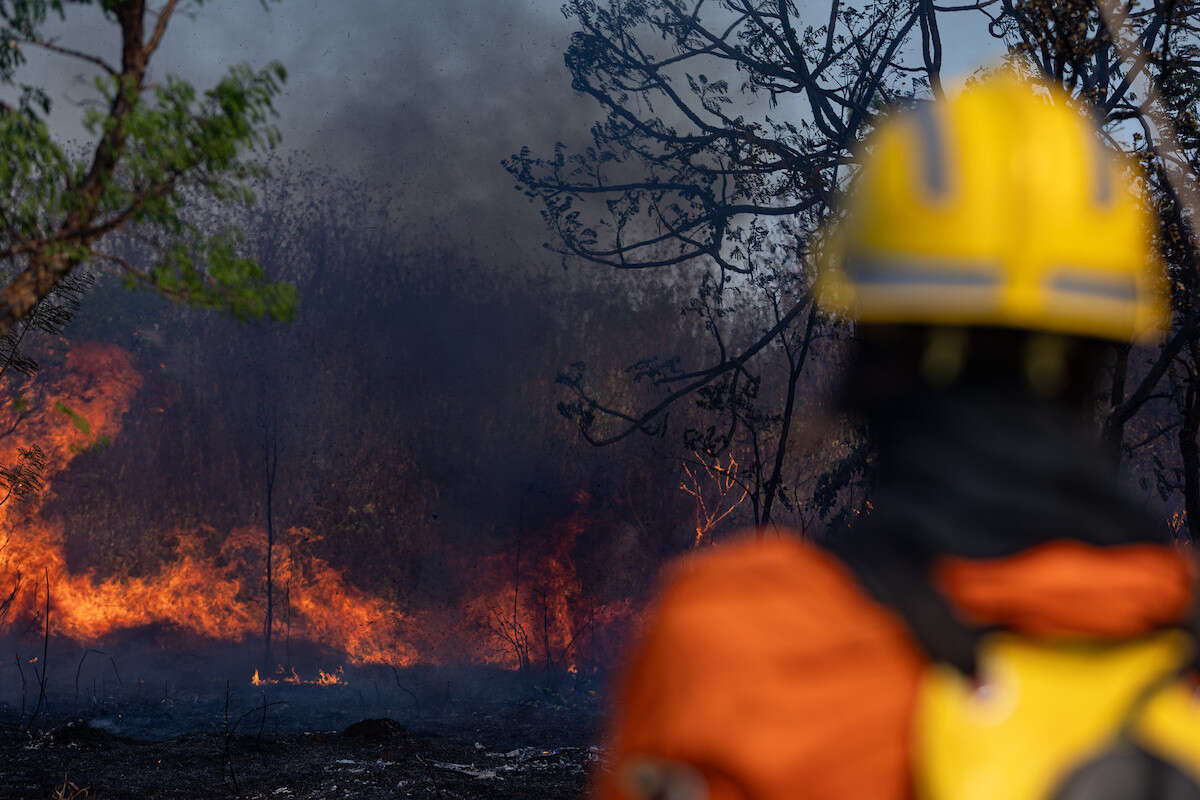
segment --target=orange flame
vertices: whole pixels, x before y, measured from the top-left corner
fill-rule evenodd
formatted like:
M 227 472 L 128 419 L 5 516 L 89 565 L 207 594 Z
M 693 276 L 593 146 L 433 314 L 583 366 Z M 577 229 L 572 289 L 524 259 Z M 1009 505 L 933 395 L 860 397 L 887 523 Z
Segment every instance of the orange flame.
M 707 536 L 711 544 L 713 529 L 738 508 L 748 497 L 749 489 L 737 478 L 738 466 L 733 454 L 729 454 L 728 464 L 723 465 L 720 457 L 716 457 L 711 464 L 702 453 L 693 451 L 696 464 L 683 463 L 682 468 L 688 480 L 681 483 L 679 488 L 696 499 L 695 526 L 696 535 L 692 547 L 699 546 Z
M 276 685 L 282 683 L 293 685 L 303 684 L 324 686 L 344 684 L 344 667 L 338 667 L 334 672 L 327 672 L 323 670 L 318 670 L 318 677 L 314 680 L 306 681 L 301 679 L 293 667 L 284 675 L 284 665 L 278 665 L 275 673 L 284 676 L 280 678 L 262 678 L 258 669 L 254 670 L 250 680 L 253 686 Z
M 308 551 L 317 535 L 300 525 L 286 530 L 275 544 L 274 571 L 279 586 L 288 585 L 290 636 L 342 650 L 351 663 L 404 665 L 466 660 L 516 668 L 541 665 L 574 668 L 585 642 L 637 616 L 628 602 L 586 609 L 570 552 L 589 524 L 582 510 L 591 499 L 582 492 L 575 500 L 579 511 L 556 529 L 549 545 L 517 562 L 509 554 L 483 559 L 479 594 L 450 609 L 405 610 L 352 584 L 341 570 Z M 260 641 L 264 616 L 261 590 L 266 534 L 255 526 L 237 528 L 222 537 L 211 529 L 175 531 L 172 556 L 154 574 L 102 576 L 90 571 L 73 571 L 66 560 L 62 527 L 40 516 L 41 500 L 0 505 L 0 603 L 16 588 L 15 602 L 0 619 L 0 635 L 39 618 L 38 597 L 45 598 L 43 579 L 51 586 L 53 632 L 89 645 L 119 631 L 151 625 L 222 641 Z M 111 344 L 74 345 L 61 368 L 46 371 L 32 385 L 25 409 L 0 408 L 0 429 L 7 429 L 22 414 L 17 433 L 24 443 L 37 443 L 46 453 L 44 497 L 51 493 L 53 480 L 79 454 L 116 437 L 142 381 L 127 353 Z M 19 444 L 0 440 L 0 463 L 14 462 Z M 341 670 L 320 673 L 315 682 L 326 686 L 344 681 Z M 254 672 L 253 685 L 280 681 Z M 282 681 L 300 683 L 294 671 Z
M 343 675 L 343 670 L 340 666 L 335 672 L 331 673 L 319 669 L 319 674 L 316 683 L 323 686 L 343 683 L 342 677 Z

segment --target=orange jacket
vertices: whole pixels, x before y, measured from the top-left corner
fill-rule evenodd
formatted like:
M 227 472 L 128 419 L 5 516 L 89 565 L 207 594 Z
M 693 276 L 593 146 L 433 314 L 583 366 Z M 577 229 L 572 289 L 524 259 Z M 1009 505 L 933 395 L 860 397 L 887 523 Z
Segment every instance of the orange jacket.
M 898 800 L 910 796 L 909 733 L 911 711 L 925 659 L 899 617 L 864 594 L 849 571 L 833 556 L 791 535 L 770 541 L 729 546 L 679 563 L 650 617 L 617 694 L 607 767 L 597 772 L 593 787 L 599 800 L 640 800 L 645 796 L 631 789 L 647 765 L 684 765 L 704 778 L 711 800 L 798 798 L 817 800 Z M 1130 636 L 1179 620 L 1191 606 L 1193 577 L 1190 559 L 1180 551 L 1148 544 L 1104 548 L 1071 541 L 1056 541 L 1010 557 L 985 561 L 943 559 L 934 569 L 934 580 L 965 619 L 983 625 L 999 624 L 1034 635 L 1072 633 L 1104 637 Z

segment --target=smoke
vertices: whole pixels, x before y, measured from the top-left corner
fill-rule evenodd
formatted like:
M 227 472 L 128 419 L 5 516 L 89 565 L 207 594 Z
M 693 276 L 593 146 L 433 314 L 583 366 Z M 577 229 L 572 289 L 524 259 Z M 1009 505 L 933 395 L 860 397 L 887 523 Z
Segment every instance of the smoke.
M 315 165 L 368 181 L 378 203 L 425 228 L 438 220 L 484 254 L 500 246 L 540 256 L 545 233 L 538 213 L 515 189 L 499 161 L 526 145 L 545 152 L 558 140 L 581 142 L 598 111 L 593 102 L 573 93 L 562 59 L 572 28 L 553 2 L 542 0 L 450 0 L 434 3 L 417 0 L 358 0 L 352 4 L 299 0 L 264 5 L 243 0 L 217 0 L 176 15 L 152 64 L 151 81 L 176 73 L 203 89 L 213 85 L 232 64 L 246 62 L 257 67 L 278 59 L 290 74 L 277 106 L 284 149 Z M 99 72 L 88 63 L 27 47 L 28 66 L 19 78 L 47 86 L 56 103 L 51 119 L 52 130 L 63 140 L 82 142 L 88 139 L 80 124 L 83 106 L 97 97 L 91 82 Z M 119 56 L 119 32 L 95 7 L 70 5 L 64 22 L 53 21 L 47 32 L 63 46 L 77 47 L 116 62 Z
M 678 304 L 664 294 L 637 298 L 605 273 L 563 270 L 539 245 L 547 236 L 537 210 L 515 189 L 499 161 L 525 145 L 545 153 L 560 139 L 577 146 L 600 110 L 571 91 L 561 55 L 572 29 L 553 4 L 528 0 L 335 3 L 293 0 L 264 11 L 255 2 L 211 2 L 173 23 L 151 80 L 174 72 L 206 88 L 232 63 L 282 61 L 291 75 L 278 105 L 286 159 L 257 213 L 217 217 L 223 223 L 246 222 L 248 250 L 274 275 L 297 282 L 302 294 L 299 315 L 292 327 L 240 325 L 211 312 L 176 309 L 155 297 L 103 283 L 89 296 L 69 333 L 74 341 L 106 341 L 130 353 L 142 386 L 111 446 L 85 453 L 56 475 L 52 492 L 39 507 L 63 538 L 64 573 L 137 579 L 154 576 L 178 561 L 177 540 L 215 552 L 264 519 L 263 410 L 277 420 L 282 459 L 273 501 L 276 525 L 316 531 L 315 557 L 345 575 L 348 584 L 405 611 L 447 608 L 481 590 L 475 568 L 490 563 L 497 574 L 561 571 L 581 615 L 586 602 L 620 604 L 646 588 L 663 556 L 688 542 L 687 506 L 674 481 L 673 462 L 635 440 L 619 449 L 593 450 L 556 411 L 555 373 L 567 362 L 586 359 L 615 391 L 626 385 L 619 367 L 665 340 L 677 348 Z M 83 66 L 31 54 L 30 68 L 66 97 L 50 121 L 68 139 L 87 84 Z M 68 21 L 52 31 L 64 46 L 86 47 L 113 59 L 113 27 L 92 9 L 70 7 Z M 580 520 L 563 548 L 565 519 Z

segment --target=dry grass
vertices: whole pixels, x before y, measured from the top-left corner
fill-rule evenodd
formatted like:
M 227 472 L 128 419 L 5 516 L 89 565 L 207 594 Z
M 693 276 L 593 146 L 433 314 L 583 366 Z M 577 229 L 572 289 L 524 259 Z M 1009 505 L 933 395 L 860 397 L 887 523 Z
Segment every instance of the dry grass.
M 89 791 L 88 787 L 80 787 L 75 783 L 67 780 L 64 775 L 64 782 L 55 788 L 51 797 L 55 800 L 82 800 L 88 797 Z

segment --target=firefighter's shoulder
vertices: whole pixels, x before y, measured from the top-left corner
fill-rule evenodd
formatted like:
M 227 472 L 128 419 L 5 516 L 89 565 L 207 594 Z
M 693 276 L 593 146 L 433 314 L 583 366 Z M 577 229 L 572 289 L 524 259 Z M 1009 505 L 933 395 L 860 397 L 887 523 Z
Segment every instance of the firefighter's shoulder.
M 853 640 L 908 640 L 903 623 L 889 610 L 882 607 L 865 593 L 851 572 L 833 555 L 790 531 L 774 532 L 759 540 L 751 531 L 734 538 L 731 543 L 680 559 L 669 570 L 652 620 L 667 634 L 704 640 L 721 639 L 733 646 L 822 648 L 835 641 L 849 646 Z
M 709 797 L 796 797 L 800 785 L 806 798 L 903 797 L 907 784 L 906 729 L 924 659 L 897 618 L 861 591 L 848 571 L 833 556 L 791 534 L 725 545 L 676 564 L 648 618 L 620 689 L 612 739 L 612 774 L 601 782 L 604 798 L 655 796 L 635 788 L 655 775 L 700 777 L 708 784 Z

